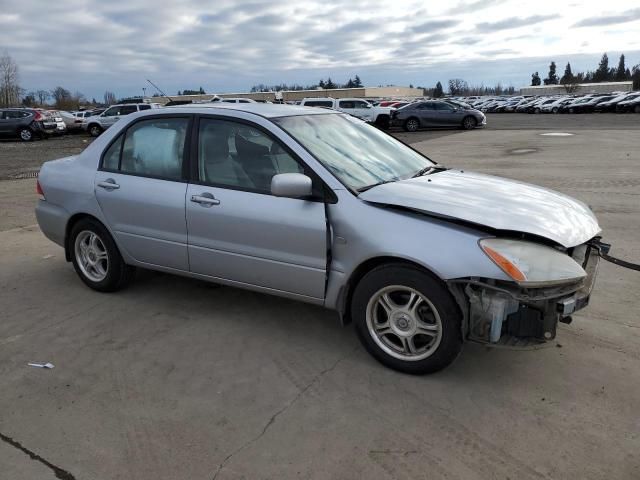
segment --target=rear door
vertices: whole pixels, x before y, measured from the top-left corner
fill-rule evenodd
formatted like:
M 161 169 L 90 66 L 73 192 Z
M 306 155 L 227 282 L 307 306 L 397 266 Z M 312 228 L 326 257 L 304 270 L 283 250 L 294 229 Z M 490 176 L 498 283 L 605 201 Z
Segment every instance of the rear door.
M 10 132 L 9 124 L 10 122 L 7 115 L 7 111 L 5 110 L 0 110 L 0 133 L 5 134 Z
M 420 103 L 416 107 L 416 113 L 420 120 L 421 125 L 426 127 L 431 126 L 436 126 L 438 125 L 436 112 L 435 107 L 436 102 L 429 101 Z
M 95 177 L 95 192 L 98 203 L 119 246 L 139 262 L 188 272 L 187 235 L 185 213 L 185 196 L 187 188 L 185 167 L 188 150 L 185 146 L 191 122 L 191 116 L 159 116 L 137 121 L 131 125 L 113 141 L 102 157 L 100 167 Z
M 191 272 L 230 281 L 246 286 L 258 287 L 319 300 L 324 298 L 327 255 L 327 233 L 324 203 L 320 200 L 274 197 L 270 192 L 271 179 L 277 173 L 304 173 L 313 176 L 288 150 L 267 131 L 252 124 L 221 118 L 201 118 L 197 129 L 199 136 L 192 174 L 193 179 L 187 190 L 186 211 Z M 321 186 L 314 184 L 317 191 L 322 192 Z

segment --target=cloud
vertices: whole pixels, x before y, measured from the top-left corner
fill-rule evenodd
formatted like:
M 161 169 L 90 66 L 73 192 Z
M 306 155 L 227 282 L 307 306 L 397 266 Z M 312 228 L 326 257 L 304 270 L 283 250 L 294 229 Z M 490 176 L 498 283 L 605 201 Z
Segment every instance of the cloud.
M 640 8 L 636 8 L 616 15 L 611 15 L 592 17 L 584 19 L 574 24 L 573 27 L 587 27 L 604 26 L 625 23 L 640 20 Z
M 480 32 L 493 32 L 497 31 L 530 26 L 558 18 L 558 15 L 553 14 L 549 15 L 536 15 L 525 17 L 512 17 L 493 22 L 481 22 L 476 25 L 476 30 Z
M 630 66 L 640 62 L 640 55 L 634 56 L 631 51 L 640 51 L 640 36 L 634 34 L 633 25 L 597 30 L 590 37 L 589 52 L 584 50 L 584 30 L 563 27 L 580 20 L 575 6 L 562 2 L 543 1 L 524 3 L 519 0 L 458 0 L 454 2 L 363 0 L 172 0 L 159 7 L 156 0 L 128 0 L 122 3 L 99 0 L 68 0 L 48 3 L 45 13 L 37 2 L 14 2 L 0 13 L 0 46 L 16 58 L 21 74 L 21 86 L 27 90 L 50 89 L 57 85 L 98 98 L 108 89 L 120 96 L 139 94 L 149 78 L 170 94 L 182 89 L 203 87 L 210 92 L 241 92 L 258 83 L 276 84 L 281 82 L 311 84 L 329 76 L 340 83 L 357 74 L 368 84 L 429 84 L 461 76 L 471 83 L 512 82 L 517 85 L 529 81 L 531 57 L 541 57 L 534 68 L 543 71 L 551 60 L 559 61 L 562 54 L 569 52 L 593 53 L 593 69 L 603 51 L 619 55 L 619 45 L 624 45 Z M 609 0 L 604 7 L 623 12 L 631 0 Z M 636 9 L 626 12 L 597 18 L 632 17 Z M 493 59 L 507 56 L 512 59 L 487 67 Z M 599 9 L 594 6 L 588 15 L 596 18 Z
M 426 21 L 412 27 L 408 30 L 413 33 L 431 33 L 435 31 L 443 30 L 460 24 L 460 20 L 448 19 L 437 19 L 435 20 Z

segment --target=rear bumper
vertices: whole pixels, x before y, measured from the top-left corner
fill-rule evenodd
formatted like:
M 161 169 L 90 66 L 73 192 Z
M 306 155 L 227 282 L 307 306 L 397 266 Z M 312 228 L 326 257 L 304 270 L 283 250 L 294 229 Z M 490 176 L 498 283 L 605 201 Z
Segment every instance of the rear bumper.
M 55 243 L 63 247 L 65 243 L 66 227 L 69 217 L 68 212 L 62 208 L 44 200 L 39 200 L 35 210 L 37 222 L 41 230 L 46 237 Z

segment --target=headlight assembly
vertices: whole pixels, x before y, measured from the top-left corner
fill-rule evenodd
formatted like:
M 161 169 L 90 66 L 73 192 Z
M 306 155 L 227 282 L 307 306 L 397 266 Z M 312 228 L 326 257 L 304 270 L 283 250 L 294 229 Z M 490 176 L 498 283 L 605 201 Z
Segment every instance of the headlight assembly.
M 547 286 L 581 280 L 587 275 L 584 269 L 569 256 L 550 247 L 530 242 L 517 240 L 495 238 L 481 239 L 479 245 L 488 257 L 512 279 L 522 286 L 532 287 L 541 286 Z

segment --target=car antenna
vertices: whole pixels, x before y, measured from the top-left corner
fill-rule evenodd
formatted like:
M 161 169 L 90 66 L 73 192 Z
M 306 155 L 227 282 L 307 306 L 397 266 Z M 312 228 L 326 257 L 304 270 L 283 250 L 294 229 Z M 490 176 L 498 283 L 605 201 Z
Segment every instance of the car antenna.
M 151 84 L 162 96 L 166 98 L 170 101 L 174 101 L 174 100 L 163 92 L 158 86 L 154 84 L 151 80 L 147 79 L 147 82 Z

